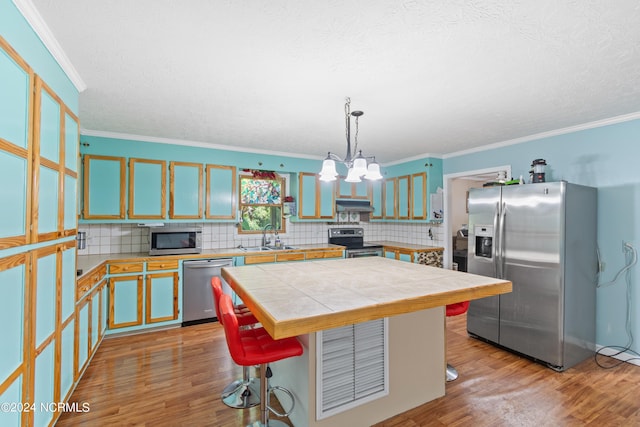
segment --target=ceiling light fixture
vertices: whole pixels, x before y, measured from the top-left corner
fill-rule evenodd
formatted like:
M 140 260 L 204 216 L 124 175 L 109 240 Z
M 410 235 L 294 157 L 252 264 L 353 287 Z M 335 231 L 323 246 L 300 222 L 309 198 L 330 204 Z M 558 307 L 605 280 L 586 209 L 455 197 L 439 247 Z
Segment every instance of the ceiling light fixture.
M 320 181 L 333 181 L 337 179 L 338 173 L 336 169 L 336 161 L 344 164 L 349 169 L 345 182 L 361 182 L 361 176 L 368 180 L 377 180 L 382 178 L 379 165 L 373 156 L 367 157 L 363 156 L 361 150 L 358 150 L 358 118 L 364 114 L 362 111 L 350 111 L 350 98 L 347 96 L 345 106 L 345 117 L 347 149 L 346 155 L 344 159 L 330 152 L 324 160 L 320 174 Z M 350 117 L 355 117 L 355 125 L 354 148 L 353 153 L 351 149 L 351 134 Z

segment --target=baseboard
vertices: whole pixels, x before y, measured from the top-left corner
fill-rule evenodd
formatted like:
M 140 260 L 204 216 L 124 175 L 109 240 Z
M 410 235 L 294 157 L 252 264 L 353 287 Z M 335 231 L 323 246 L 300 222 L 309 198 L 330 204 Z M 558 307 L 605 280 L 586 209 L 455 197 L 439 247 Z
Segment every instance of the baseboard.
M 612 348 L 596 345 L 596 351 L 600 354 L 607 356 L 638 366 L 640 366 L 640 356 L 637 355 L 630 352 L 624 352 L 617 354 L 620 351 Z

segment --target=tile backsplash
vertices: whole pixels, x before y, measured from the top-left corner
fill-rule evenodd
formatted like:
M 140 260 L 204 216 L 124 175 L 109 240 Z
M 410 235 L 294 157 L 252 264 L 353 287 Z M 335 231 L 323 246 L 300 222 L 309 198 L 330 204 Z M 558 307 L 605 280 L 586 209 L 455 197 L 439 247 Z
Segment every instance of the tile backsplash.
M 318 244 L 327 243 L 327 229 L 334 227 L 363 227 L 366 241 L 378 241 L 385 240 L 424 245 L 442 246 L 444 241 L 444 232 L 441 224 L 363 222 L 355 224 L 304 223 L 287 221 L 286 228 L 286 233 L 279 233 L 282 241 L 286 245 Z M 102 224 L 80 224 L 78 231 L 86 231 L 86 248 L 78 251 L 78 255 L 84 255 L 118 253 L 144 253 L 149 251 L 148 228 L 137 224 L 121 223 L 106 223 Z M 192 227 L 196 225 L 202 228 L 202 242 L 203 250 L 214 249 L 234 248 L 240 245 L 248 247 L 261 245 L 262 234 L 238 234 L 237 229 L 233 223 L 183 223 L 184 226 Z M 181 226 L 172 222 L 171 226 Z M 270 238 L 274 237 L 269 233 Z

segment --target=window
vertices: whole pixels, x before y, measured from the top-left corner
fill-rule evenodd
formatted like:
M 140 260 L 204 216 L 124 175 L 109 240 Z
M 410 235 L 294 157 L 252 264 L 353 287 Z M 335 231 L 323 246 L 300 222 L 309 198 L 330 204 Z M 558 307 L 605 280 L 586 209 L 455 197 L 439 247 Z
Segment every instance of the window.
M 249 176 L 242 176 L 240 179 L 240 218 L 239 233 L 257 233 L 261 231 L 270 224 L 274 231 L 285 232 L 285 227 L 283 217 L 283 207 L 285 183 L 283 178 L 260 178 Z

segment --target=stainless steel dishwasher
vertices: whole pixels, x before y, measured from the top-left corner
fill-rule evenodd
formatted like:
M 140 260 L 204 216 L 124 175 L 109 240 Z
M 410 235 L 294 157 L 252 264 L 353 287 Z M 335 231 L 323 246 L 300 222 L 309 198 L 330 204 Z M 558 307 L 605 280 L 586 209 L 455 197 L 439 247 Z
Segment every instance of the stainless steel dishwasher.
M 212 291 L 210 283 L 213 276 L 219 276 L 221 280 L 224 292 L 233 295 L 231 288 L 221 276 L 221 269 L 224 267 L 229 267 L 233 266 L 233 260 L 229 258 L 220 258 L 216 259 L 183 261 L 183 296 L 182 319 L 182 326 L 185 326 L 217 320 Z

